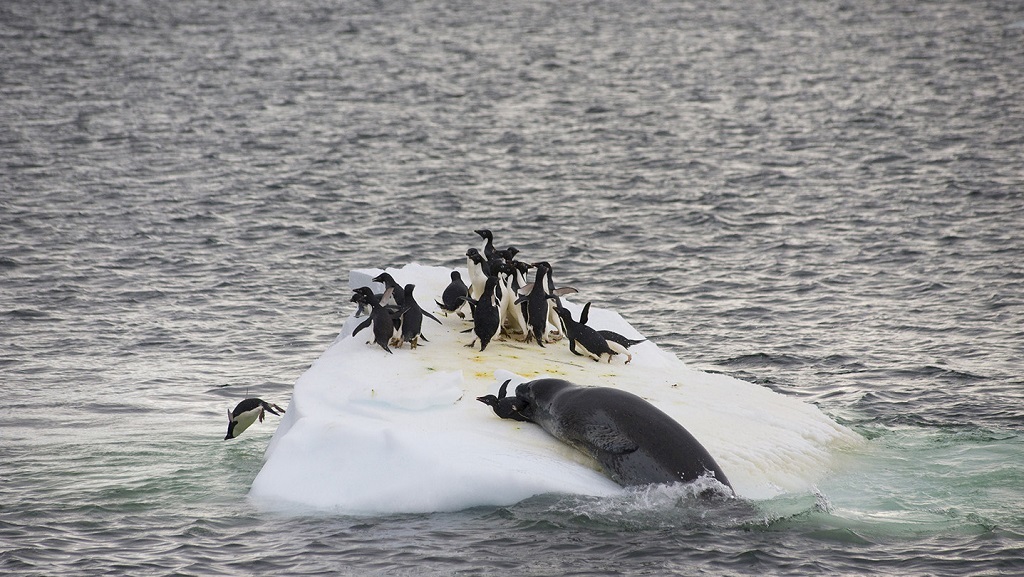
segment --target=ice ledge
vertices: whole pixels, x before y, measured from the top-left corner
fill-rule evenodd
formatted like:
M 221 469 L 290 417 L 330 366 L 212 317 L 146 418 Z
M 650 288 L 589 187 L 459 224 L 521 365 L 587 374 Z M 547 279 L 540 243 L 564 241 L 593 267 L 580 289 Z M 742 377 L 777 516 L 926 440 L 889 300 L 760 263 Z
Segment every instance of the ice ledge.
M 415 350 L 399 349 L 392 355 L 367 342 L 366 332 L 350 337 L 359 320 L 348 318 L 337 339 L 296 382 L 291 402 L 267 450 L 267 458 L 250 491 L 251 498 L 265 506 L 290 510 L 314 509 L 350 514 L 410 513 L 457 510 L 480 505 L 508 505 L 540 493 L 558 492 L 603 496 L 622 490 L 594 468 L 594 463 L 531 424 L 500 420 L 475 397 L 494 392 L 504 379 L 526 380 L 548 375 L 587 385 L 616 386 L 640 395 L 674 417 L 701 441 L 725 471 L 739 496 L 750 499 L 770 498 L 782 493 L 806 491 L 831 471 L 838 450 L 862 442 L 859 436 L 828 418 L 812 405 L 730 377 L 693 370 L 649 341 L 633 347 L 634 361 L 626 366 L 620 358 L 608 365 L 572 355 L 563 342 L 543 348 L 514 341 L 492 342 L 484 352 L 464 347 L 473 337 L 460 332 L 472 325 L 455 316 L 443 317 L 434 303 L 450 280 L 450 269 L 412 264 L 388 271 L 400 284 L 415 283 L 418 304 L 443 320 L 442 326 L 426 319 L 422 333 L 430 340 Z M 615 312 L 592 307 L 589 325 L 634 337 L 639 334 Z M 353 270 L 349 280 L 352 287 L 368 285 L 380 270 Z M 581 306 L 566 303 L 576 316 Z

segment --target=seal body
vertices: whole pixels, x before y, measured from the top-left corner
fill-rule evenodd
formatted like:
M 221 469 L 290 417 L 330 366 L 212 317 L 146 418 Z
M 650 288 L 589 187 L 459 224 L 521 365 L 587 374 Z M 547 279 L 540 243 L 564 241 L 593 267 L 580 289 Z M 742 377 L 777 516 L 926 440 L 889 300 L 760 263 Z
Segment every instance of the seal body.
M 581 387 L 565 380 L 548 378 L 521 383 L 516 390 L 516 397 L 523 406 L 518 412 L 540 426 L 553 436 L 590 456 L 600 463 L 611 479 L 624 486 L 632 486 L 656 483 L 691 482 L 705 475 L 713 475 L 716 480 L 731 489 L 728 479 L 708 451 L 681 425 L 665 413 L 638 396 L 619 389 L 604 387 Z

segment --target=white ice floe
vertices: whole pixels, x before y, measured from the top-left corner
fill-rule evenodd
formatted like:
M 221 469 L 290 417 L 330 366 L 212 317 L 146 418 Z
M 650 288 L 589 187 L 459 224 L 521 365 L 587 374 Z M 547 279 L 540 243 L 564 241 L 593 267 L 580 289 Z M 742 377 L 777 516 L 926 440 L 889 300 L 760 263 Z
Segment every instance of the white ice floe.
M 361 319 L 349 317 L 336 340 L 296 382 L 289 407 L 268 447 L 266 462 L 251 486 L 250 497 L 270 508 L 322 510 L 347 514 L 376 514 L 450 511 L 483 505 L 508 505 L 540 493 L 572 493 L 606 497 L 624 491 L 600 472 L 593 461 L 532 424 L 500 419 L 475 397 L 496 392 L 502 381 L 511 378 L 510 393 L 517 383 L 547 375 L 581 384 L 620 387 L 643 397 L 679 421 L 708 449 L 728 476 L 739 498 L 765 499 L 789 492 L 807 492 L 830 472 L 841 449 L 860 443 L 860 436 L 828 418 L 817 407 L 735 378 L 694 370 L 650 341 L 632 347 L 633 361 L 627 365 L 620 355 L 609 364 L 571 354 L 564 341 L 541 347 L 512 340 L 491 342 L 484 352 L 466 347 L 474 335 L 460 333 L 473 325 L 455 316 L 443 317 L 434 303 L 450 280 L 450 269 L 413 265 L 387 270 L 401 284 L 414 283 L 417 302 L 444 322 L 440 324 L 424 318 L 423 333 L 429 341 L 416 349 L 402 348 L 391 354 L 368 342 L 370 329 L 350 335 Z M 589 326 L 612 330 L 632 338 L 642 337 L 616 312 L 592 307 Z M 379 270 L 352 271 L 352 286 L 365 285 Z M 581 305 L 563 301 L 577 319 Z

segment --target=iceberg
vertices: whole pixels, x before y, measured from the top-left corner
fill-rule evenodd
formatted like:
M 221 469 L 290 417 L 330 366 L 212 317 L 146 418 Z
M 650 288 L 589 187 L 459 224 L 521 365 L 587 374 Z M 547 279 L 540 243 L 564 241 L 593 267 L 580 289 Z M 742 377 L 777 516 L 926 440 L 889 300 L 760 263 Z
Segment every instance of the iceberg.
M 494 341 L 483 351 L 466 347 L 474 335 L 461 332 L 473 325 L 455 315 L 444 317 L 434 303 L 449 282 L 452 269 L 413 264 L 385 270 L 400 284 L 415 283 L 418 304 L 442 320 L 442 325 L 425 318 L 422 334 L 429 340 L 415 349 L 401 348 L 390 354 L 368 341 L 367 331 L 350 335 L 362 318 L 348 317 L 337 338 L 295 383 L 290 403 L 268 446 L 263 466 L 251 485 L 249 497 L 262 507 L 291 511 L 321 511 L 352 515 L 374 515 L 455 511 L 478 506 L 507 506 L 544 492 L 610 497 L 626 491 L 604 475 L 590 458 L 555 439 L 534 424 L 501 419 L 475 397 L 496 393 L 501 383 L 511 378 L 510 391 L 520 382 L 550 375 L 582 385 L 615 386 L 639 395 L 676 419 L 705 446 L 728 476 L 738 497 L 755 501 L 793 492 L 809 492 L 836 467 L 843 450 L 864 442 L 858 434 L 835 422 L 813 405 L 731 377 L 693 369 L 649 340 L 634 346 L 629 365 L 621 355 L 606 363 L 571 354 L 564 341 L 546 346 L 512 340 Z M 588 325 L 634 338 L 644 338 L 615 311 L 592 307 Z M 381 269 L 350 271 L 350 287 L 368 286 Z M 583 306 L 564 299 L 563 304 L 577 319 Z

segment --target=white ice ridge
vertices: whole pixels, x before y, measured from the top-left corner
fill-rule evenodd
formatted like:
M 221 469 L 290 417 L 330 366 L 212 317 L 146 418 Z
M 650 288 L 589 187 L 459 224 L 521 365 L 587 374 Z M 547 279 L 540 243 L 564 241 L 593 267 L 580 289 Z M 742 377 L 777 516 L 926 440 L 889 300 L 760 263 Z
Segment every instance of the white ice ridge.
M 741 498 L 763 499 L 789 492 L 806 492 L 831 471 L 840 450 L 862 442 L 857 434 L 826 417 L 817 407 L 732 377 L 695 370 L 647 340 L 632 348 L 633 360 L 627 366 L 619 355 L 610 364 L 571 354 L 564 340 L 541 349 L 536 343 L 492 340 L 484 352 L 466 347 L 474 335 L 459 332 L 473 325 L 453 315 L 445 318 L 434 304 L 450 281 L 450 269 L 412 264 L 388 271 L 400 285 L 414 283 L 417 303 L 443 321 L 442 326 L 425 317 L 422 332 L 430 340 L 414 350 L 395 348 L 392 356 L 373 343 L 370 328 L 350 336 L 361 319 L 349 317 L 336 340 L 296 382 L 290 404 L 268 447 L 265 464 L 251 486 L 250 497 L 266 508 L 290 510 L 314 510 L 361 515 L 450 511 L 485 505 L 509 505 L 541 493 L 568 493 L 604 496 L 624 491 L 596 469 L 596 463 L 532 424 L 500 419 L 475 397 L 496 392 L 503 380 L 511 378 L 510 393 L 517 383 L 548 375 L 581 384 L 618 387 L 640 395 L 679 421 L 710 451 Z M 631 338 L 643 338 L 618 313 L 592 307 L 588 325 L 598 329 L 610 329 Z M 365 286 L 380 270 L 352 271 L 351 286 Z M 577 319 L 582 305 L 563 301 Z

